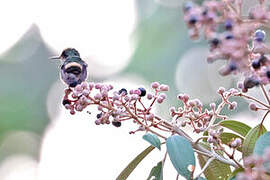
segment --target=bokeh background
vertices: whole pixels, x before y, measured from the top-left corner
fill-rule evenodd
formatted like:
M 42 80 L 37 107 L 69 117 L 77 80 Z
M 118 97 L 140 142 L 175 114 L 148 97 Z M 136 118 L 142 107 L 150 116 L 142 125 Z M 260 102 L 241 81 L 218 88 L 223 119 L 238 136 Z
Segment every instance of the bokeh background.
M 40 179 L 44 180 L 65 179 L 115 179 L 125 166 L 139 153 L 149 145 L 140 138 L 144 134 L 129 135 L 129 131 L 134 129 L 131 123 L 124 123 L 122 127 L 117 129 L 111 126 L 98 126 L 94 125 L 95 117 L 95 109 L 89 109 L 91 114 L 84 112 L 72 116 L 60 106 L 65 86 L 59 79 L 59 70 L 60 62 L 47 59 L 51 56 L 59 54 L 64 48 L 71 47 L 78 49 L 82 57 L 89 65 L 89 81 L 113 83 L 116 88 L 133 88 L 144 85 L 148 90 L 150 82 L 155 81 L 170 85 L 170 92 L 165 104 L 154 110 L 163 117 L 169 120 L 168 110 L 171 105 L 179 105 L 175 97 L 178 93 L 183 92 L 190 94 L 194 98 L 200 98 L 206 105 L 211 102 L 219 101 L 215 90 L 220 86 L 233 87 L 239 79 L 237 76 L 221 77 L 217 71 L 225 62 L 218 62 L 210 65 L 206 64 L 207 48 L 207 42 L 202 39 L 195 42 L 190 40 L 182 17 L 181 6 L 184 0 L 120 0 L 116 1 L 96 0 L 89 1 L 53 0 L 44 1 L 40 0 L 5 0 L 0 2 L 0 83 L 0 180 L 33 180 Z M 146 179 L 152 167 L 163 158 L 164 148 L 160 153 L 157 149 L 143 161 L 128 179 Z M 256 124 L 260 115 L 247 112 L 247 102 L 236 100 L 240 103 L 238 110 L 233 112 L 223 111 L 233 119 L 248 121 L 252 125 Z M 164 179 L 175 179 L 176 172 L 168 160 L 165 165 Z M 250 93 L 259 98 L 263 99 L 258 90 L 254 89 Z M 254 4 L 255 0 L 246 0 L 245 9 Z

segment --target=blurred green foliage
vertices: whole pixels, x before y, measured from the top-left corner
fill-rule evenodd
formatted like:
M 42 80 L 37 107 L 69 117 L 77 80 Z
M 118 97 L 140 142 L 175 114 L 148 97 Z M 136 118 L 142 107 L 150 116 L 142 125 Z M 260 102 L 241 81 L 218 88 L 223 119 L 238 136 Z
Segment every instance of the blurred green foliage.
M 18 42 L 0 57 L 0 80 L 1 84 L 0 89 L 0 139 L 2 139 L 7 132 L 19 130 L 20 131 L 30 131 L 41 135 L 49 122 L 49 117 L 48 117 L 46 104 L 47 100 L 48 90 L 58 77 L 57 67 L 55 63 L 50 63 L 48 59 L 53 53 L 43 41 L 38 28 L 34 24 Z M 19 147 L 14 147 L 15 149 Z

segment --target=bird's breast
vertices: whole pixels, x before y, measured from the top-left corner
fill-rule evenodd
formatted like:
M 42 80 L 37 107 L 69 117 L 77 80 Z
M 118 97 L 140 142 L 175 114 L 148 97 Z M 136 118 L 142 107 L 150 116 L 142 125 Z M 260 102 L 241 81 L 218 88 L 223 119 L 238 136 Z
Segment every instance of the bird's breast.
M 82 65 L 78 64 L 80 63 L 75 62 L 71 62 L 71 63 L 66 64 L 64 67 L 66 73 L 71 73 L 77 75 L 79 75 L 82 71 Z

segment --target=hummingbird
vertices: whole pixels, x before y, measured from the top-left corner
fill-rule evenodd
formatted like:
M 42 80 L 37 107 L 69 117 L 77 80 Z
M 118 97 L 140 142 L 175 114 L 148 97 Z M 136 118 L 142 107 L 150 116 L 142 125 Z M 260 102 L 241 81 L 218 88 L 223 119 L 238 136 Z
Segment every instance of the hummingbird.
M 68 88 L 73 88 L 82 83 L 87 77 L 87 64 L 81 58 L 79 53 L 76 49 L 72 48 L 68 48 L 63 50 L 60 56 L 52 57 L 49 59 L 58 59 L 62 60 L 62 64 L 60 70 L 61 79 L 62 79 L 64 83 L 65 83 L 70 87 Z

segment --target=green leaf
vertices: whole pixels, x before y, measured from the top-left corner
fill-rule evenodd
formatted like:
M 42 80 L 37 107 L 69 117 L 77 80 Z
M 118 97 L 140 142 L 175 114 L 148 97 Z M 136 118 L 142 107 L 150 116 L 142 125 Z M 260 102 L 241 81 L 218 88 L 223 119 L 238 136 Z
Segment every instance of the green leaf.
M 168 154 L 173 165 L 179 174 L 183 176 L 187 179 L 190 179 L 191 175 L 191 171 L 188 169 L 190 166 L 191 165 L 195 167 L 195 158 L 193 149 L 191 145 L 187 139 L 181 136 L 177 135 L 172 135 L 174 136 L 170 136 L 166 141 L 166 143 Z
M 147 148 L 136 157 L 136 158 L 131 161 L 128 165 L 120 174 L 116 179 L 117 180 L 124 180 L 128 178 L 128 177 L 133 171 L 142 160 L 156 147 L 150 146 Z
M 264 151 L 266 147 L 270 147 L 270 132 L 265 133 L 264 135 L 260 136 L 258 140 L 256 142 L 253 153 L 259 155 L 261 155 L 261 157 L 264 153 Z
M 209 165 L 204 172 L 204 176 L 205 176 L 207 180 L 216 180 L 218 176 L 221 179 L 227 179 L 227 178 L 231 173 L 231 169 L 229 165 L 227 164 L 225 164 L 217 160 L 213 160 Z M 203 168 L 205 164 L 208 160 L 209 158 L 205 156 L 198 154 L 198 158 L 201 168 Z M 210 147 L 208 143 L 200 143 L 200 145 L 209 150 L 210 150 Z M 216 152 L 220 155 L 222 155 L 222 151 L 218 151 Z
M 243 136 L 244 137 L 246 136 L 249 131 L 250 131 L 251 127 L 241 122 L 236 121 L 232 120 L 225 120 L 227 121 L 222 121 L 220 124 L 220 125 L 229 129 Z
M 242 168 L 238 168 L 234 170 L 228 178 L 227 180 L 236 180 L 236 176 L 239 172 L 243 172 L 245 170 Z
M 242 141 L 243 143 L 243 138 L 235 134 L 231 133 L 223 132 L 220 136 L 220 138 L 222 142 L 222 143 L 227 144 L 227 145 L 235 139 L 238 138 L 240 138 Z
M 234 139 L 239 138 L 242 140 L 243 143 L 244 139 L 238 135 L 231 133 L 223 132 L 220 136 L 220 138 L 223 144 L 225 144 L 229 145 Z M 242 148 L 237 148 L 237 150 L 242 151 Z
M 244 158 L 252 154 L 253 152 L 254 147 L 256 142 L 259 137 L 267 131 L 265 127 L 264 126 L 259 124 L 260 125 L 258 125 L 249 131 L 248 133 L 245 137 L 244 142 L 243 140 L 242 150 L 243 154 L 242 152 L 242 157 Z
M 266 148 L 270 148 L 270 132 L 265 133 L 264 135 L 260 136 L 260 137 L 256 142 L 253 153 L 260 156 L 263 156 L 264 152 Z M 270 169 L 266 167 L 270 167 L 270 161 L 269 161 L 265 163 L 264 166 L 270 174 Z
M 208 136 L 208 131 L 205 131 L 203 134 L 203 136 Z M 207 139 L 205 138 L 204 137 L 203 142 L 207 142 Z
M 161 160 L 155 167 L 153 167 L 147 179 L 148 180 L 163 180 L 163 171 L 162 173 L 163 165 Z M 152 178 L 153 176 L 154 178 L 154 179 Z
M 143 137 L 143 139 L 150 143 L 151 145 L 159 149 L 160 151 L 161 149 L 161 143 L 159 138 L 154 134 L 150 133 L 146 133 Z
M 201 177 L 200 177 L 195 180 L 207 180 L 205 178 Z

